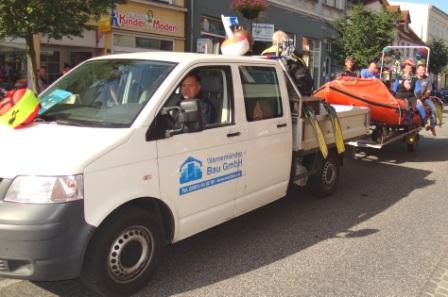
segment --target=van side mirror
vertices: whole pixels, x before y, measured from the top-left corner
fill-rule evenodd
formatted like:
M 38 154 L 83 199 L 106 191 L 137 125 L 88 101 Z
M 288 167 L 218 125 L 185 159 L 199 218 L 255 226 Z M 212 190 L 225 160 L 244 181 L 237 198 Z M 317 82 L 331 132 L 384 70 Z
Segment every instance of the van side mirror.
M 165 137 L 170 137 L 177 134 L 186 133 L 198 132 L 203 130 L 202 110 L 198 98 L 193 100 L 184 100 L 180 102 L 180 106 L 167 107 L 163 108 L 161 113 L 162 115 L 167 114 L 170 116 L 174 123 L 174 129 L 170 129 L 165 132 Z
M 180 103 L 180 107 L 182 111 L 182 112 L 179 119 L 184 125 L 189 126 L 189 128 L 193 130 L 189 132 L 194 132 L 202 130 L 203 126 L 202 119 L 202 113 L 200 104 L 198 99 L 193 99 L 195 100 L 185 100 Z

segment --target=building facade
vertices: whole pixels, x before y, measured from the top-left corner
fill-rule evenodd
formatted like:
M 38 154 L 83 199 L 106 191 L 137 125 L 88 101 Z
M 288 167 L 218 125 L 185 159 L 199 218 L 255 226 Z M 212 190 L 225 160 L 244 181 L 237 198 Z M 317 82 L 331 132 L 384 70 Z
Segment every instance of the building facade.
M 185 0 L 161 0 L 157 1 L 135 0 L 128 0 L 123 4 L 119 4 L 111 10 L 110 14 L 104 17 L 99 21 L 89 21 L 82 37 L 63 38 L 59 40 L 49 39 L 41 35 L 35 36 L 38 67 L 43 67 L 47 69 L 47 79 L 50 84 L 60 76 L 65 65 L 75 66 L 83 61 L 92 57 L 106 54 L 117 53 L 160 50 L 165 51 L 185 51 L 185 27 L 186 15 Z M 27 70 L 26 45 L 23 39 L 15 39 L 7 38 L 0 41 L 0 85 L 2 79 L 6 88 L 10 88 L 17 79 L 26 77 Z
M 335 37 L 335 33 L 327 23 L 345 15 L 347 6 L 345 0 L 292 0 L 274 1 L 268 1 L 268 9 L 261 13 L 257 19 L 253 20 L 252 26 L 253 30 L 252 34 L 255 40 L 253 47 L 253 54 L 260 54 L 262 50 L 271 45 L 270 38 L 274 30 L 284 30 L 294 42 L 297 50 L 302 53 L 309 66 L 315 81 L 316 88 L 333 77 L 338 69 L 332 62 L 330 57 L 331 45 L 330 40 Z M 246 28 L 250 27 L 249 22 L 231 9 L 231 0 L 214 1 L 206 0 L 190 0 L 188 4 L 187 37 L 187 51 L 197 52 L 219 53 L 219 46 L 225 37 L 225 33 L 220 16 L 238 16 L 241 24 Z M 267 34 L 263 36 L 258 36 L 255 28 L 268 28 Z
M 126 3 L 117 5 L 111 12 L 111 30 L 106 33 L 106 50 L 115 53 L 119 53 L 145 51 L 185 51 L 185 19 L 186 9 L 184 0 L 149 1 L 137 0 L 128 0 Z

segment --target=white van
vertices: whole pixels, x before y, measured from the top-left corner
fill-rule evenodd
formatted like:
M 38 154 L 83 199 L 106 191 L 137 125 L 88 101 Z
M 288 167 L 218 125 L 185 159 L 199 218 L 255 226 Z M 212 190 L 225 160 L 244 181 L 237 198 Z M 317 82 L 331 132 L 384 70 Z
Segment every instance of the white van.
M 60 79 L 41 94 L 42 113 L 34 122 L 21 129 L 0 128 L 0 276 L 41 281 L 60 280 L 81 277 L 89 287 L 105 296 L 130 294 L 145 285 L 166 244 L 176 242 L 285 196 L 290 181 L 307 182 L 313 192 L 322 196 L 335 191 L 342 159 L 333 148 L 334 138 L 327 116 L 323 113 L 318 116 L 330 151 L 327 158 L 322 158 L 311 128 L 292 107 L 305 104 L 294 91 L 278 63 L 274 61 L 247 57 L 229 57 L 180 53 L 139 53 L 94 58 L 82 64 Z M 338 112 L 346 140 L 366 135 L 369 127 L 368 110 L 342 106 Z M 199 78 L 201 91 L 198 100 L 181 100 L 180 83 L 192 72 Z M 307 99 L 314 105 L 320 102 Z

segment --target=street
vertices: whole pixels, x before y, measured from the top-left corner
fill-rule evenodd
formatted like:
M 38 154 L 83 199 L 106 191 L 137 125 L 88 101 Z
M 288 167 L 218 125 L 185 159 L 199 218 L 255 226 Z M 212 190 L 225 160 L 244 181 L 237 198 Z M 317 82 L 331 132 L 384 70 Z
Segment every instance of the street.
M 355 160 L 346 158 L 337 193 L 327 199 L 317 200 L 301 189 L 293 189 L 286 198 L 169 247 L 153 279 L 146 288 L 134 296 L 432 296 L 438 284 L 436 280 L 448 267 L 448 189 L 447 185 L 448 161 L 448 124 L 438 129 L 438 136 L 434 137 L 422 130 L 419 146 L 416 153 L 407 153 L 405 143 L 395 143 L 379 151 L 372 150 L 358 153 Z M 39 283 L 6 279 L 0 279 L 0 297 L 94 296 L 83 289 L 78 281 Z M 448 296 L 448 291 L 439 290 L 440 296 Z M 444 277 L 448 283 L 448 271 Z M 445 108 L 445 121 L 448 114 Z

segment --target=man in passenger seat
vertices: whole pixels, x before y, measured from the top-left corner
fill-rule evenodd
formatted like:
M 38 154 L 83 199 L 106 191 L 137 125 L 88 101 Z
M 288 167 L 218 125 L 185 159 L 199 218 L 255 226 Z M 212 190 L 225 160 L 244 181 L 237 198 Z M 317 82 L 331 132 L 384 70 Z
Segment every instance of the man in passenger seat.
M 194 73 L 191 73 L 186 76 L 182 82 L 181 87 L 182 100 L 188 100 L 199 99 L 200 106 L 201 106 L 203 122 L 206 126 L 206 124 L 214 123 L 216 119 L 216 113 L 213 106 L 209 100 L 204 97 L 201 93 L 201 88 L 200 79 L 198 75 Z

